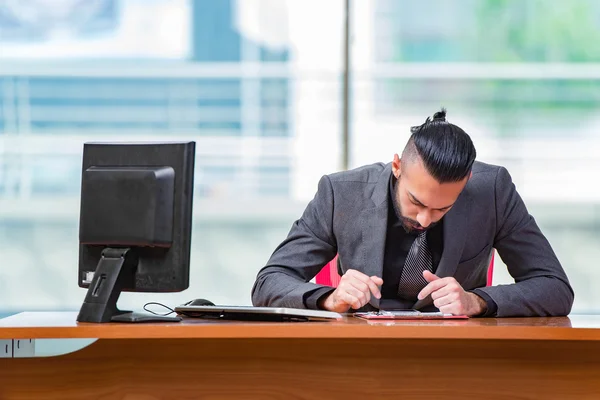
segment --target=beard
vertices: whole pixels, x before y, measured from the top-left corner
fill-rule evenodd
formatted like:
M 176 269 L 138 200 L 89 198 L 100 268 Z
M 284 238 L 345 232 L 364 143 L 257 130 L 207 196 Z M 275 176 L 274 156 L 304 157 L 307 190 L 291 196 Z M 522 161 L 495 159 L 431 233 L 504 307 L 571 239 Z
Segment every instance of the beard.
M 399 177 L 394 186 L 393 207 L 397 217 L 400 221 L 404 229 L 408 233 L 421 233 L 431 229 L 437 225 L 439 221 L 430 223 L 430 225 L 426 227 L 421 226 L 419 222 L 403 215 L 401 205 L 399 200 L 400 196 L 399 191 Z

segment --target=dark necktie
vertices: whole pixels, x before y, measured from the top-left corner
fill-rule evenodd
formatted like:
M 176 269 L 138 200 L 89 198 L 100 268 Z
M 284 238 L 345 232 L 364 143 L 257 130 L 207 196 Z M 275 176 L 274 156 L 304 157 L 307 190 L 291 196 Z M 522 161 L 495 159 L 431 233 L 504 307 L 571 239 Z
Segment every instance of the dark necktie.
M 418 293 L 427 285 L 427 281 L 423 278 L 423 271 L 427 270 L 432 271 L 432 256 L 429 248 L 427 242 L 426 232 L 421 232 L 414 241 L 407 255 L 401 276 L 398 289 L 398 296 L 408 300 L 417 300 Z

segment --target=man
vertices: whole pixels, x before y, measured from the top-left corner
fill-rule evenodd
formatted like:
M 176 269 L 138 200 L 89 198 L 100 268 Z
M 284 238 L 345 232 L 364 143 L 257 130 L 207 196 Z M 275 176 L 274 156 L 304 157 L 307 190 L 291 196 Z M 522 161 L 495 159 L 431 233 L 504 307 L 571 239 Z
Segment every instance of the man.
M 412 134 L 400 158 L 396 153 L 392 163 L 371 165 L 322 177 L 317 192 L 300 219 L 295 222 L 286 240 L 275 250 L 267 264 L 258 274 L 252 293 L 253 305 L 322 309 L 339 312 L 379 309 L 411 309 L 419 300 L 418 307 L 457 315 L 506 317 L 515 316 L 548 316 L 567 315 L 571 309 L 574 295 L 568 279 L 550 245 L 527 210 L 505 168 L 475 161 L 476 151 L 470 138 L 461 128 L 446 121 L 446 113 L 443 109 L 422 125 L 411 129 Z M 487 271 L 494 247 L 498 252 L 516 283 L 485 288 Z M 337 254 L 341 281 L 336 289 L 308 282 Z

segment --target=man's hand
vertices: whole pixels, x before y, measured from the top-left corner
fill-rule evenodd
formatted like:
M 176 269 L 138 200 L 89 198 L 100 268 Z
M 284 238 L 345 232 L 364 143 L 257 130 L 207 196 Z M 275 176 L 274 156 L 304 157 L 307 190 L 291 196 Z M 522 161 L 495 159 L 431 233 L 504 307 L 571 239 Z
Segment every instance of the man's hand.
M 458 282 L 452 277 L 441 278 L 428 271 L 424 271 L 423 276 L 429 283 L 418 295 L 419 300 L 423 299 L 431 294 L 434 304 L 441 312 L 456 315 L 462 315 L 473 316 L 481 314 L 486 311 L 486 301 L 474 293 L 466 292 Z
M 358 309 L 367 304 L 370 300 L 372 295 L 379 299 L 381 296 L 379 286 L 383 285 L 383 280 L 376 276 L 368 276 L 359 271 L 350 269 L 342 276 L 339 284 L 335 290 L 319 303 L 319 307 L 326 310 L 343 313 L 348 311 L 351 308 Z

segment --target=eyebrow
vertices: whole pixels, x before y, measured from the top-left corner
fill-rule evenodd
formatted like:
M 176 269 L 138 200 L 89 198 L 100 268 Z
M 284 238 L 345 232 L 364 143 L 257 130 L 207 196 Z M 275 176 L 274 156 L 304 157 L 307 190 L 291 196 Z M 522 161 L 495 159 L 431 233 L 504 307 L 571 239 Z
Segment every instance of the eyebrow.
M 409 196 L 410 196 L 412 201 L 423 207 L 427 207 L 426 208 L 428 207 L 425 205 L 415 197 L 412 193 L 408 192 Z M 445 207 L 439 208 L 434 209 L 434 210 L 443 211 L 448 209 L 452 207 L 454 205 L 452 204 Z

